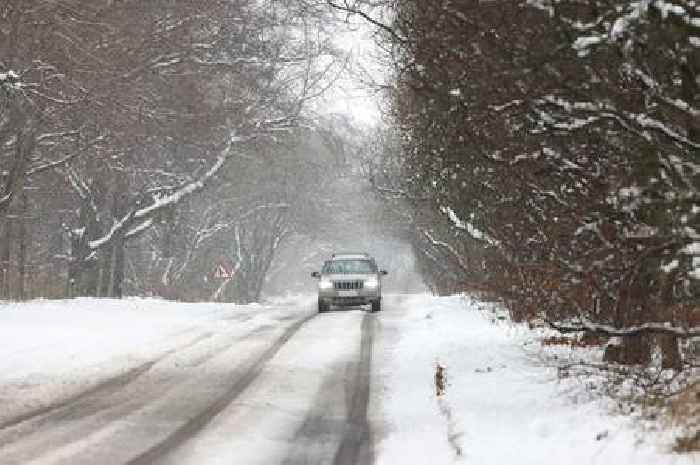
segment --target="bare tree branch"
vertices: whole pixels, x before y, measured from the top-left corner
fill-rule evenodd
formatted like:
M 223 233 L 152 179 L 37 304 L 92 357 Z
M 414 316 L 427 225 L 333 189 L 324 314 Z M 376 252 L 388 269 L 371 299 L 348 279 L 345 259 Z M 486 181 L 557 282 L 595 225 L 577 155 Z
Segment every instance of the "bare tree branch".
M 395 40 L 403 44 L 407 42 L 407 39 L 398 34 L 394 28 L 374 18 L 369 14 L 356 7 L 351 5 L 346 1 L 344 1 L 344 5 L 340 5 L 332 0 L 327 0 L 327 4 L 333 8 L 348 13 L 360 16 L 371 24 L 390 34 Z

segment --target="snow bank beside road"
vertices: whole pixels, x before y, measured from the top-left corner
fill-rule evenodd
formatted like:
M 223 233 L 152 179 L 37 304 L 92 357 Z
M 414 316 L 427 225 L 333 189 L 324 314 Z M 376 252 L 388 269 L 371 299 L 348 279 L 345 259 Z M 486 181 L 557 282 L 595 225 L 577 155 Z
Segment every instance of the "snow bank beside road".
M 0 307 L 0 340 L 4 341 L 0 349 L 0 369 L 5 379 L 25 379 L 35 374 L 50 375 L 63 372 L 73 364 L 82 366 L 100 362 L 112 356 L 136 350 L 146 342 L 151 342 L 156 337 L 186 328 L 190 322 L 189 312 L 174 312 L 171 303 L 157 300 L 133 299 L 123 301 L 100 299 L 76 299 L 63 301 L 38 301 L 4 305 Z M 196 313 L 201 313 L 204 309 L 198 308 Z
M 378 465 L 459 463 L 486 465 L 518 464 L 675 465 L 698 463 L 698 457 L 666 453 L 667 446 L 652 435 L 641 436 L 628 417 L 609 415 L 602 400 L 575 400 L 576 387 L 568 381 L 559 383 L 554 370 L 541 366 L 521 345 L 535 336 L 521 327 L 492 324 L 484 313 L 461 297 L 404 296 L 392 298 L 390 310 L 381 314 L 383 347 L 375 355 L 377 368 L 375 389 L 382 389 L 383 404 L 375 398 L 375 408 L 382 410 L 381 437 L 376 445 Z M 447 394 L 438 400 L 435 395 L 434 372 L 438 361 L 447 367 Z

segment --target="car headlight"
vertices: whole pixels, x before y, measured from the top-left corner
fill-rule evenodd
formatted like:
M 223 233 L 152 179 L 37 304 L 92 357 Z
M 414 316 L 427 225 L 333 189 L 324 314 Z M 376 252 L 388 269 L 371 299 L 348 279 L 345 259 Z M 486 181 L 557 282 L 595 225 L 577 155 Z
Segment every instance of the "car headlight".
M 321 279 L 319 282 L 319 289 L 329 289 L 333 287 L 333 285 L 332 281 L 325 279 Z
M 371 277 L 365 281 L 364 285 L 369 288 L 375 288 L 379 286 L 379 280 L 375 277 Z

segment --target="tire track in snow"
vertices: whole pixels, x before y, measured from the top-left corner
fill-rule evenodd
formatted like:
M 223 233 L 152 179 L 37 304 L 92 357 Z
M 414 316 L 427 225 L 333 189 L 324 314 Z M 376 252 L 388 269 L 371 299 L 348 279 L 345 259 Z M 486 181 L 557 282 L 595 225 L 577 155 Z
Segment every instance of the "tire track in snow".
M 236 377 L 230 387 L 198 414 L 184 423 L 170 434 L 150 448 L 128 461 L 126 465 L 150 465 L 171 452 L 200 431 L 218 414 L 234 401 L 261 373 L 266 363 L 270 361 L 289 340 L 298 332 L 301 327 L 318 314 L 314 313 L 293 324 L 269 347 L 261 354 L 249 360 L 247 364 L 250 368 Z
M 8 463 L 24 463 L 31 457 L 46 454 L 58 444 L 67 445 L 81 440 L 98 428 L 104 428 L 155 402 L 166 394 L 179 388 L 183 376 L 157 379 L 157 389 L 152 378 L 153 369 L 171 358 L 199 347 L 205 352 L 175 363 L 180 369 L 189 370 L 203 365 L 232 348 L 234 341 L 241 341 L 273 329 L 274 325 L 264 324 L 255 327 L 231 339 L 231 335 L 214 331 L 200 334 L 188 341 L 162 351 L 157 356 L 121 374 L 107 378 L 89 388 L 61 400 L 12 418 L 6 422 L 5 429 L 0 429 L 0 455 L 6 458 L 20 456 L 19 462 Z M 195 329 L 191 328 L 175 334 L 183 334 Z
M 86 398 L 98 395 L 106 395 L 126 386 L 150 370 L 153 366 L 179 351 L 188 349 L 207 339 L 213 337 L 215 333 L 208 332 L 198 335 L 190 340 L 173 348 L 166 349 L 154 358 L 129 369 L 125 372 L 104 378 L 96 384 L 92 386 L 46 404 L 15 415 L 0 421 L 0 433 L 34 419 L 57 411 L 78 403 Z M 195 325 L 158 338 L 157 341 L 163 340 L 174 337 L 178 337 L 197 330 Z M 254 317 L 250 314 L 234 315 L 220 319 L 224 321 L 246 322 Z M 58 344 L 40 345 L 18 352 L 24 354 L 57 346 Z M 221 313 L 221 309 L 204 313 L 203 317 Z M 4 445 L 4 441 L 0 441 L 0 446 Z
M 362 318 L 359 356 L 352 361 L 337 363 L 329 369 L 312 404 L 312 408 L 307 414 L 294 436 L 290 450 L 281 464 L 285 465 L 369 465 L 373 463 L 373 456 L 370 427 L 367 415 L 370 390 L 370 374 L 376 319 L 374 315 L 366 314 Z M 338 405 L 344 405 L 344 412 L 340 413 Z M 335 449 L 329 449 L 328 444 L 336 444 Z
M 185 343 L 165 351 L 155 358 L 134 367 L 121 374 L 104 379 L 88 389 L 80 391 L 57 402 L 51 403 L 16 416 L 0 423 L 0 432 L 41 416 L 50 414 L 80 402 L 89 397 L 108 395 L 124 387 L 133 382 L 159 362 L 164 360 L 169 356 L 181 350 L 185 350 L 207 339 L 211 338 L 214 334 L 209 331 L 196 337 Z M 0 446 L 5 445 L 0 440 Z
M 156 379 L 153 369 L 136 378 L 119 389 L 104 391 L 82 398 L 75 402 L 0 433 L 0 464 L 61 464 L 126 463 L 140 452 L 151 447 L 158 439 L 148 440 L 148 434 L 133 438 L 133 430 L 149 430 L 148 419 L 137 418 L 140 412 L 145 412 L 153 418 L 159 417 L 163 412 L 158 410 L 162 400 L 166 396 L 175 402 L 188 397 L 194 390 L 182 390 L 182 384 L 190 380 L 197 379 L 197 373 L 186 372 L 237 349 L 237 342 L 247 341 L 274 329 L 278 336 L 269 338 L 276 342 L 286 329 L 264 323 L 238 335 L 214 332 L 218 343 L 203 345 L 206 352 L 193 357 L 189 354 L 184 361 L 175 360 L 176 371 L 168 374 L 173 369 L 166 365 L 161 373 L 166 378 Z M 191 413 L 182 417 L 181 424 L 196 415 L 209 401 L 207 397 L 202 404 L 195 402 Z M 136 420 L 133 428 L 121 428 L 119 424 Z M 177 428 L 177 424 L 157 437 L 164 438 Z M 248 369 L 250 362 L 244 359 L 241 365 L 244 371 Z M 270 345 L 270 340 L 255 352 L 260 353 Z M 229 385 L 232 378 L 229 374 L 223 382 Z M 124 444 L 121 449 L 114 450 L 114 444 Z M 171 356 L 179 357 L 180 351 L 174 350 Z M 239 368 L 234 374 L 243 371 Z
M 207 331 L 192 338 L 186 342 L 170 348 L 162 350 L 159 355 L 124 372 L 111 376 L 103 377 L 96 384 L 61 398 L 56 399 L 45 405 L 33 408 L 0 421 L 0 434 L 8 430 L 43 416 L 51 415 L 61 410 L 65 410 L 84 401 L 89 398 L 110 395 L 136 381 L 159 363 L 179 352 L 193 347 L 202 342 L 215 336 L 213 332 Z M 255 317 L 255 314 L 235 314 L 218 319 L 222 321 L 233 321 L 241 323 L 247 322 Z M 181 336 L 198 330 L 198 326 L 192 326 L 155 339 L 159 341 Z M 214 357 L 217 353 L 210 353 L 193 360 L 191 365 L 199 365 Z M 242 337 L 246 337 L 270 329 L 272 325 L 262 325 L 253 329 Z M 221 313 L 221 309 L 204 313 L 202 317 L 207 317 Z M 97 412 L 90 412 L 84 411 L 80 416 L 85 417 Z M 52 346 L 36 346 L 33 350 L 45 349 Z M 0 439 L 0 448 L 8 442 Z M 286 321 L 288 317 L 283 317 L 278 321 Z
M 333 460 L 333 465 L 370 465 L 374 462 L 371 430 L 367 413 L 370 395 L 370 380 L 374 339 L 376 328 L 376 320 L 374 315 L 367 314 L 363 319 L 360 355 L 360 359 L 356 367 L 351 397 L 348 408 L 348 415 L 346 427 L 342 440 Z

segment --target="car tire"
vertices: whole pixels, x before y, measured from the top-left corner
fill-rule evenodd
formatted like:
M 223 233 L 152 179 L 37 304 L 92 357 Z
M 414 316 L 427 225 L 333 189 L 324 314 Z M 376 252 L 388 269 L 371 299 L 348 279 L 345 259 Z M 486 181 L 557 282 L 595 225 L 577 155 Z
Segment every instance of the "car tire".
M 321 300 L 319 298 L 318 303 L 318 312 L 321 313 L 327 312 L 329 309 L 329 305 Z
M 381 309 L 381 301 L 380 299 L 376 299 L 378 300 L 372 301 L 371 306 L 371 310 L 374 314 L 374 312 L 379 312 Z

